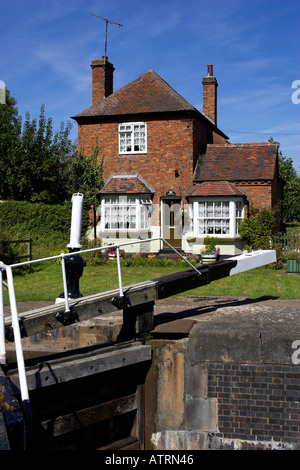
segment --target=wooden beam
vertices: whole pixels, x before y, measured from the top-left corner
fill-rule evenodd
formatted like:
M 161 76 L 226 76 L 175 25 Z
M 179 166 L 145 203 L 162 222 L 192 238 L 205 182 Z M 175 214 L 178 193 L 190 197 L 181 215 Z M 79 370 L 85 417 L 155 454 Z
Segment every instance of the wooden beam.
M 156 282 L 152 281 L 148 281 L 142 283 L 124 287 L 124 297 L 120 298 L 118 289 L 100 293 L 84 297 L 70 301 L 70 312 L 65 313 L 64 307 L 64 303 L 54 304 L 51 306 L 22 313 L 18 315 L 21 332 L 21 337 L 27 337 L 47 332 L 58 328 L 103 315 L 121 310 L 125 307 L 134 306 L 155 300 L 157 296 L 156 289 Z M 6 317 L 5 321 L 6 339 L 12 343 L 14 340 L 11 317 Z
M 70 312 L 64 312 L 64 303 L 58 304 L 38 310 L 19 314 L 19 319 L 22 337 L 45 333 L 54 329 L 120 310 L 131 310 L 134 315 L 145 314 L 142 305 L 161 299 L 208 284 L 213 281 L 219 279 L 275 262 L 276 258 L 276 250 L 262 250 L 260 251 L 234 257 L 219 261 L 210 265 L 204 265 L 198 269 L 199 273 L 192 269 L 176 273 L 149 281 L 129 286 L 123 288 L 124 296 L 120 296 L 117 289 L 84 297 L 70 301 Z M 6 337 L 8 341 L 14 341 L 11 318 L 7 316 L 5 320 Z M 148 314 L 147 324 L 151 324 L 151 319 Z
M 115 399 L 108 402 L 95 405 L 81 410 L 77 410 L 71 413 L 65 414 L 49 420 L 41 422 L 41 425 L 46 431 L 51 433 L 51 437 L 55 437 L 93 424 L 99 422 L 136 410 L 137 410 L 137 394 L 135 393 L 130 395 Z
M 70 381 L 78 378 L 82 378 L 108 371 L 143 362 L 150 361 L 152 356 L 152 348 L 148 345 L 144 345 L 137 343 L 131 343 L 102 348 L 97 347 L 88 348 L 87 353 L 81 350 L 76 354 L 56 355 L 60 357 L 47 357 L 44 362 L 42 357 L 38 359 L 37 363 L 26 368 L 26 374 L 28 389 L 30 391 L 50 386 L 59 383 Z M 14 384 L 19 388 L 19 378 L 17 369 L 13 369 L 7 374 Z

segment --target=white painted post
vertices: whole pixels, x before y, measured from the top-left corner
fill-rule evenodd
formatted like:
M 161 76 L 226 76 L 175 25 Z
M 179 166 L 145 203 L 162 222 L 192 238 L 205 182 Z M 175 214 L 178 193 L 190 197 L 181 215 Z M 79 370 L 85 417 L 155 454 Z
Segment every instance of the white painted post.
M 12 270 L 10 266 L 7 266 L 6 269 L 10 303 L 13 330 L 17 361 L 19 377 L 20 388 L 22 401 L 29 403 L 29 396 L 26 375 L 25 365 L 23 353 L 21 336 L 17 308 L 14 286 Z
M 70 242 L 67 248 L 74 249 L 79 249 L 83 246 L 80 244 L 81 234 L 81 222 L 82 216 L 83 198 L 83 194 L 77 193 L 72 195 L 72 210 L 71 225 Z
M 62 272 L 63 282 L 64 294 L 64 298 L 61 300 L 64 300 L 65 304 L 65 312 L 69 312 L 70 311 L 69 304 L 68 291 L 67 284 L 67 280 L 65 262 L 65 258 L 63 253 L 62 256 L 62 261 L 61 259 L 62 265 Z
M 3 272 L 1 268 L 0 269 L 0 364 L 2 365 L 6 365 L 6 354 L 5 335 L 5 327 L 4 308 L 3 287 Z
M 122 297 L 124 296 L 122 282 L 121 266 L 120 259 L 120 254 L 119 245 L 117 245 L 116 250 L 117 258 L 118 276 L 119 284 L 120 296 Z

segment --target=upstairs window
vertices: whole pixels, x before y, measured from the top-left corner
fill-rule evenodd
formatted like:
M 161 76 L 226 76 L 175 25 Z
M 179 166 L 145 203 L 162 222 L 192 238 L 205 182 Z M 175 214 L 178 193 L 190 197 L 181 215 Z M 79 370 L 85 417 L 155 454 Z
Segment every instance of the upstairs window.
M 119 154 L 130 154 L 147 153 L 147 130 L 146 123 L 142 122 L 135 123 L 125 123 L 119 124 Z

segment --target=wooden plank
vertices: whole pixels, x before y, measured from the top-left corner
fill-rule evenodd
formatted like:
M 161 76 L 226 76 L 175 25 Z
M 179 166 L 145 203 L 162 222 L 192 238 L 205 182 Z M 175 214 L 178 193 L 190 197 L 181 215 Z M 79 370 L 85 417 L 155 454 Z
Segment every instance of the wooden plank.
M 101 450 L 108 451 L 116 450 L 120 451 L 129 450 L 134 451 L 141 450 L 141 446 L 138 438 L 134 436 L 129 436 L 127 437 L 119 440 L 107 445 L 98 448 L 97 450 Z
M 152 356 L 152 349 L 150 345 L 142 345 L 137 342 L 123 346 L 94 349 L 86 353 L 81 352 L 77 354 L 51 359 L 44 362 L 38 362 L 30 367 L 26 368 L 27 385 L 29 391 L 72 380 L 89 376 L 124 367 L 130 365 L 150 361 Z M 17 370 L 8 371 L 9 377 L 15 385 L 19 387 L 19 380 Z
M 99 422 L 136 410 L 137 410 L 137 398 L 136 393 L 115 399 L 105 403 L 98 404 L 94 406 L 79 410 L 42 422 L 41 425 L 47 432 L 51 432 L 51 437 L 56 437 L 63 434 L 74 431 L 93 424 Z

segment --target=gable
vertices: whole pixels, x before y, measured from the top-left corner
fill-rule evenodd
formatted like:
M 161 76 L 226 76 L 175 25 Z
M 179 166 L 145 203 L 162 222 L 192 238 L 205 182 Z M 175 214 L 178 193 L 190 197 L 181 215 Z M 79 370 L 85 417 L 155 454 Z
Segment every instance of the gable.
M 105 116 L 144 113 L 187 111 L 195 111 L 197 110 L 183 98 L 173 89 L 157 74 L 152 70 L 147 70 L 149 71 L 138 78 L 97 103 L 81 113 L 74 116 L 75 119 L 79 117 L 88 116 Z
M 197 162 L 194 174 L 194 181 L 198 182 L 205 181 L 238 181 L 261 180 L 273 180 L 276 175 L 276 171 L 278 148 L 278 143 L 269 143 L 237 144 L 215 145 L 207 145 L 206 152 L 200 155 Z

